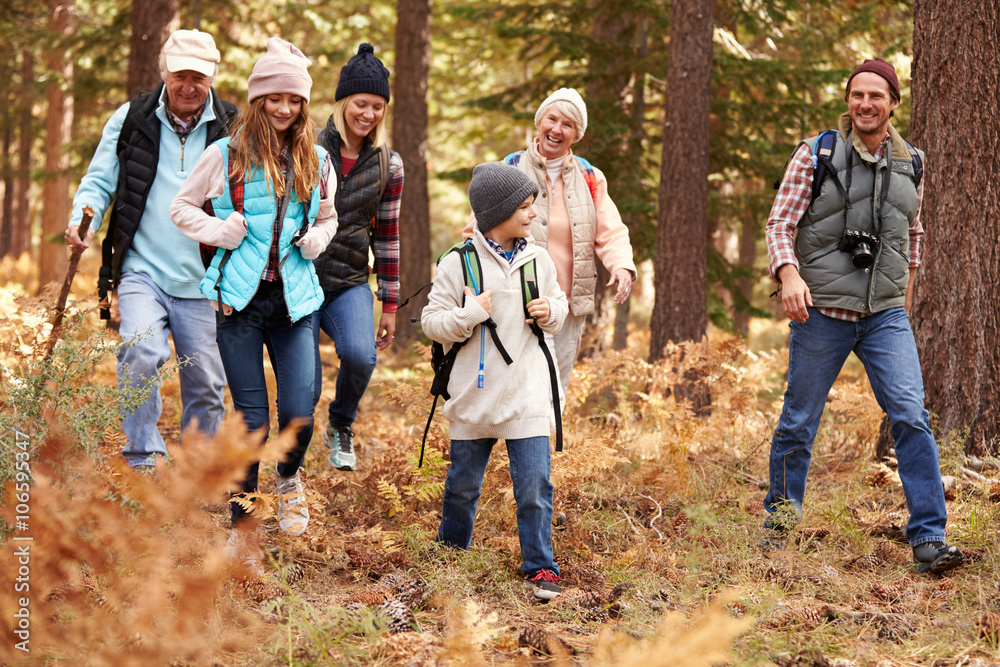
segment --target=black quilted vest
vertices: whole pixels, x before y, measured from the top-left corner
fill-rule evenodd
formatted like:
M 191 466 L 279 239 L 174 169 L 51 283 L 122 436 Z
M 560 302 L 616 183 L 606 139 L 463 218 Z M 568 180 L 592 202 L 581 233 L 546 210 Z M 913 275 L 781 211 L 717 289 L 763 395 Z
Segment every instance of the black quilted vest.
M 144 212 L 147 196 L 157 172 L 161 122 L 156 113 L 163 87 L 162 83 L 154 91 L 141 93 L 132 100 L 121 130 L 116 150 L 119 163 L 119 172 L 116 196 L 110 216 L 107 234 L 102 246 L 103 259 L 98 281 L 99 297 L 102 303 L 101 317 L 108 320 L 107 295 L 117 287 L 125 257 L 137 230 Z M 214 90 L 210 91 L 215 118 L 207 124 L 206 147 L 216 140 L 226 136 L 229 125 L 238 111 L 235 105 L 219 99 Z
M 377 149 L 373 148 L 370 139 L 366 140 L 359 154 L 357 162 L 345 178 L 342 173 L 341 140 L 331 120 L 319 136 L 319 142 L 330 154 L 332 167 L 337 175 L 336 210 L 338 214 L 338 227 L 335 237 L 321 256 L 313 262 L 321 286 L 327 296 L 338 291 L 367 282 L 369 278 L 369 250 L 374 219 L 378 209 L 381 184 L 381 174 Z

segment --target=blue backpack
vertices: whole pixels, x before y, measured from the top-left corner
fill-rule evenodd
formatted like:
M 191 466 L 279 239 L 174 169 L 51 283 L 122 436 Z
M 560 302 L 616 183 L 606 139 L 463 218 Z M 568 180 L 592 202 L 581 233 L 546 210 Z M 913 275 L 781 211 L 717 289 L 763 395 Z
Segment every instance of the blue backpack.
M 819 135 L 812 146 L 814 173 L 810 204 L 818 197 L 823 183 L 827 176 L 832 177 L 837 188 L 843 193 L 844 191 L 832 161 L 836 148 L 839 134 L 837 130 L 826 130 Z M 918 153 L 912 145 L 904 140 L 914 165 L 914 182 L 917 186 L 922 179 L 923 169 L 922 162 Z M 789 162 L 786 161 L 785 169 L 779 177 L 774 181 L 774 189 L 779 189 Z

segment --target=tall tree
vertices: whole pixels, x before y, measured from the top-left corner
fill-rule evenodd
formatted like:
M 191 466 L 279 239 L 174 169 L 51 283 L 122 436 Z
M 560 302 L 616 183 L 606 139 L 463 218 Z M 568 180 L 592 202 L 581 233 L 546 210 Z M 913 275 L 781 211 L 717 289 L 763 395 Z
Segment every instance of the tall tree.
M 593 14 L 592 36 L 596 42 L 623 45 L 617 49 L 609 49 L 600 57 L 592 57 L 588 63 L 588 77 L 584 95 L 587 102 L 589 131 L 585 134 L 577 151 L 581 156 L 598 159 L 595 155 L 610 150 L 622 155 L 627 151 L 629 106 L 627 98 L 631 90 L 631 70 L 624 65 L 630 56 L 637 18 L 611 3 L 597 2 Z M 588 318 L 584 333 L 585 344 L 581 347 L 580 357 L 599 356 L 606 348 L 603 333 L 611 316 L 618 325 L 618 310 L 628 315 L 627 303 L 616 308 L 613 299 L 614 289 L 604 288 L 611 275 L 601 263 L 597 262 L 597 285 L 595 297 L 595 312 Z M 617 182 L 639 174 L 639 161 L 622 160 L 622 169 L 611 170 L 607 172 L 609 196 L 615 199 Z M 620 332 L 620 342 L 625 341 L 624 323 Z
M 20 97 L 17 112 L 20 118 L 17 128 L 19 134 L 18 149 L 18 165 L 14 180 L 14 196 L 12 204 L 12 221 L 9 253 L 15 257 L 30 251 L 31 228 L 30 197 L 32 162 L 32 142 L 35 126 L 32 110 L 35 94 L 33 85 L 34 73 L 34 57 L 29 49 L 22 49 Z
M 707 329 L 706 274 L 710 116 L 714 0 L 673 0 L 666 86 L 668 92 L 664 123 L 655 266 L 655 300 L 651 323 L 650 361 L 659 360 L 668 341 L 701 340 Z
M 918 0 L 914 7 L 911 141 L 927 153 L 922 217 L 925 230 L 922 267 L 916 285 L 913 315 L 915 334 L 920 354 L 929 409 L 938 415 L 941 432 L 957 434 L 968 428 L 967 451 L 997 451 L 1000 431 L 1000 355 L 997 341 L 1000 336 L 1000 256 L 995 249 L 1000 233 L 1000 196 L 994 183 L 1000 170 L 1000 113 L 996 104 L 996 92 L 1000 87 L 1000 7 L 996 3 L 962 0 L 946 3 Z
M 42 239 L 39 262 L 39 287 L 61 280 L 66 267 L 65 248 L 62 238 L 70 213 L 68 159 L 65 147 L 70 138 L 73 116 L 73 97 L 69 89 L 73 71 L 73 62 L 67 53 L 66 38 L 72 29 L 74 5 L 73 0 L 50 0 L 50 28 L 53 34 L 54 43 L 47 53 L 46 63 L 51 79 L 46 90 L 48 106 L 46 117 L 45 160 L 46 175 L 43 187 Z
M 130 99 L 141 92 L 153 90 L 162 80 L 158 62 L 160 52 L 167 38 L 179 26 L 179 0 L 133 0 L 132 4 L 129 64 L 127 82 L 127 93 Z
M 392 121 L 392 146 L 404 159 L 405 181 L 400 211 L 400 281 L 401 299 L 406 298 L 428 282 L 432 265 L 430 247 L 430 223 L 428 181 L 428 109 L 427 102 L 431 31 L 431 0 L 399 0 L 395 41 L 396 52 L 393 91 L 395 99 Z M 417 328 L 409 322 L 409 315 L 417 316 L 426 302 L 426 293 L 407 306 L 407 311 L 397 317 L 397 342 L 404 345 L 417 337 Z

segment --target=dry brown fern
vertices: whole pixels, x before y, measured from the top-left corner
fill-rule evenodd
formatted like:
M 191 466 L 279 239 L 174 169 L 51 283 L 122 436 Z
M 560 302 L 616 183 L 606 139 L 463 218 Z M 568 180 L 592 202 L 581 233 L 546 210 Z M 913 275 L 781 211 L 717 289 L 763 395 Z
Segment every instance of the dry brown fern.
M 173 467 L 158 465 L 156 479 L 123 473 L 109 482 L 89 458 L 64 437 L 52 436 L 33 453 L 32 465 L 35 481 L 31 489 L 32 616 L 60 620 L 32 627 L 32 652 L 62 655 L 72 664 L 149 665 L 191 660 L 248 645 L 259 621 L 238 606 L 216 604 L 227 582 L 227 567 L 221 552 L 224 534 L 200 507 L 240 480 L 248 464 L 260 455 L 259 447 L 248 437 L 240 419 L 229 419 L 217 439 L 208 439 L 193 431 L 185 436 L 185 447 L 175 450 Z M 191 624 L 211 616 L 220 620 L 211 632 L 193 632 Z M 0 570 L 0 585 L 13 591 L 8 569 Z M 13 660 L 9 643 L 0 648 L 0 662 Z M 12 614 L 4 614 L 0 626 L 10 636 Z M 129 499 L 129 505 L 117 501 L 120 495 Z

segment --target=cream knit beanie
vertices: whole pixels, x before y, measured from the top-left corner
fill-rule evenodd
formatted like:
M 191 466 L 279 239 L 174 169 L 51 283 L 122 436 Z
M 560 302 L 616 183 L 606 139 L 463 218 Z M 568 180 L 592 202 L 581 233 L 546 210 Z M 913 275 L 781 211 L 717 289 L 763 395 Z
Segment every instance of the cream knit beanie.
M 308 103 L 312 81 L 307 69 L 311 63 L 298 48 L 283 39 L 272 37 L 267 41 L 267 51 L 256 63 L 248 81 L 248 102 L 259 97 L 275 93 L 287 93 L 300 96 Z
M 561 88 L 547 97 L 538 108 L 534 117 L 536 129 L 544 112 L 553 104 L 557 102 L 567 102 L 575 113 L 569 113 L 570 117 L 578 127 L 578 135 L 575 140 L 578 141 L 582 138 L 586 131 L 588 119 L 586 105 L 580 94 L 575 89 L 567 88 Z

